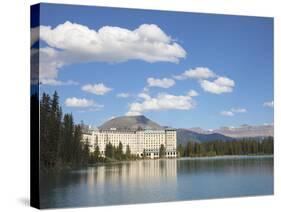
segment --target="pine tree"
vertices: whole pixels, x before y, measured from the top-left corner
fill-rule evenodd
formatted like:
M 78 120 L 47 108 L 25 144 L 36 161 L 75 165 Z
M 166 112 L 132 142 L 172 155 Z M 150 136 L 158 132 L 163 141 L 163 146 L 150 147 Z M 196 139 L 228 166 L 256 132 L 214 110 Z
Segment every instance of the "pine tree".
M 180 144 L 177 148 L 177 150 L 179 157 L 183 157 L 184 155 L 184 148 L 182 144 Z
M 97 161 L 99 160 L 100 154 L 99 146 L 97 145 L 96 144 L 93 155 L 94 156 L 94 160 Z
M 114 151 L 112 144 L 110 142 L 106 145 L 105 152 L 105 156 L 109 158 L 113 158 L 114 156 L 113 149 Z
M 166 150 L 163 144 L 161 144 L 159 151 L 159 157 L 161 158 L 165 157 L 166 151 Z
M 72 162 L 71 158 L 73 157 L 72 153 L 73 145 L 73 128 L 74 130 L 73 118 L 71 114 L 65 114 L 63 119 L 63 123 L 62 144 L 61 152 L 60 153 L 63 163 L 70 163 Z
M 129 145 L 126 146 L 126 151 L 125 156 L 126 154 L 126 159 L 130 159 L 131 155 L 131 151 Z
M 123 155 L 123 146 L 121 142 L 119 142 L 119 144 L 116 150 L 116 152 L 115 156 L 117 160 L 121 160 Z

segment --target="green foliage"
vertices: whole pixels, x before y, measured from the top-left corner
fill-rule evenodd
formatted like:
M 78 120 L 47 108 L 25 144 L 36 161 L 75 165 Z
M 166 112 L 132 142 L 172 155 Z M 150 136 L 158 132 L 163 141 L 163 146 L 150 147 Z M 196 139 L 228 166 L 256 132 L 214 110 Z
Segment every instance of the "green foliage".
M 105 151 L 105 157 L 109 158 L 113 158 L 114 156 L 114 149 L 113 145 L 109 142 L 110 143 L 106 144 Z
M 131 157 L 131 151 L 129 145 L 127 145 L 126 148 L 126 154 L 125 152 L 126 159 L 130 159 Z
M 273 154 L 274 149 L 273 146 L 273 137 L 268 137 L 261 140 L 257 140 L 253 138 L 244 138 L 239 140 L 229 141 L 213 141 L 202 143 L 191 141 L 187 142 L 187 145 L 184 147 L 181 145 L 178 146 L 178 151 L 181 157 L 183 156 L 190 157 L 197 157 L 212 156 L 235 155 L 258 155 Z
M 100 152 L 98 144 L 97 146 L 96 144 L 93 155 L 95 160 L 96 160 L 97 162 L 100 157 Z M 87 138 L 87 140 L 88 140 L 88 139 Z M 87 141 L 86 140 L 86 142 L 87 142 Z
M 147 150 L 143 149 L 143 157 L 144 159 L 148 156 L 146 156 L 146 151 Z
M 88 142 L 82 142 L 82 134 L 81 125 L 74 125 L 72 114 L 66 114 L 63 116 L 62 110 L 59 104 L 59 97 L 56 91 L 51 98 L 47 93 L 43 93 L 40 101 L 40 161 L 42 169 L 61 168 L 65 167 L 81 165 L 85 165 L 89 162 L 90 154 L 90 147 Z
M 165 157 L 166 151 L 165 146 L 162 144 L 161 144 L 159 152 L 159 157 L 161 158 Z
M 185 152 L 184 148 L 182 144 L 180 144 L 177 148 L 178 156 L 181 157 L 185 156 Z
M 126 147 L 126 150 L 124 154 L 123 150 L 123 146 L 121 142 L 120 141 L 117 147 L 113 146 L 110 142 L 106 145 L 105 150 L 105 158 L 109 161 L 115 161 L 131 159 L 137 159 L 138 157 L 134 155 L 131 154 L 131 151 L 128 144 Z

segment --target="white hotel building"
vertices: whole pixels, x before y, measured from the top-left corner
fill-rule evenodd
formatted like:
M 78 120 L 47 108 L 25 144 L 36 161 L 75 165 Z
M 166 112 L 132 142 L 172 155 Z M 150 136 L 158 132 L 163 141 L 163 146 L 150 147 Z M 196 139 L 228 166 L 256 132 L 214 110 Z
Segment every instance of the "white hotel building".
M 154 158 L 159 158 L 159 153 L 160 147 L 163 143 L 166 151 L 166 157 L 177 157 L 176 146 L 177 135 L 175 129 L 151 130 L 117 130 L 116 128 L 112 128 L 108 130 L 94 130 L 89 133 L 83 135 L 84 140 L 88 139 L 90 143 L 91 147 L 90 146 L 92 153 L 98 144 L 101 155 L 104 156 L 106 144 L 110 143 L 114 146 L 117 147 L 121 141 L 123 148 L 123 152 L 125 153 L 127 145 L 129 145 L 131 153 L 142 157 L 145 152 L 147 157 Z

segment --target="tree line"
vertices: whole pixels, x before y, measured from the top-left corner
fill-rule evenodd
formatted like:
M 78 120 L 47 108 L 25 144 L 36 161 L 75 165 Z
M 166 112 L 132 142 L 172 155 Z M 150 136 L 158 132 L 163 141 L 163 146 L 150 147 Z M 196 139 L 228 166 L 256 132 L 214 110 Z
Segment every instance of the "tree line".
M 81 142 L 82 138 L 82 130 L 80 125 L 74 124 L 73 118 L 72 114 L 67 113 L 63 115 L 62 109 L 59 103 L 59 97 L 56 91 L 51 97 L 49 94 L 43 93 L 40 102 L 40 164 L 42 169 L 59 168 L 67 166 L 84 165 L 88 163 L 90 156 L 90 146 L 88 142 Z
M 180 157 L 197 157 L 212 156 L 235 155 L 264 155 L 273 154 L 274 149 L 273 144 L 273 137 L 269 137 L 259 140 L 252 138 L 245 138 L 237 140 L 229 141 L 213 141 L 201 143 L 196 142 L 192 141 L 187 142 L 185 146 L 180 144 L 177 149 L 178 153 Z
M 63 114 L 62 108 L 59 104 L 59 97 L 56 90 L 52 96 L 44 92 L 41 97 L 40 102 L 40 163 L 42 170 L 46 169 L 70 167 L 91 164 L 99 162 L 104 162 L 116 160 L 122 160 L 135 159 L 138 157 L 131 154 L 130 146 L 126 146 L 126 150 L 123 154 L 123 146 L 121 142 L 119 143 L 118 147 L 113 146 L 111 143 L 107 144 L 105 150 L 105 157 L 100 154 L 99 146 L 96 145 L 93 152 L 90 151 L 91 147 L 90 143 L 88 139 L 84 141 L 82 136 L 83 130 L 83 124 L 74 124 L 73 115 L 69 113 Z
M 106 144 L 104 155 L 101 154 L 100 149 L 98 145 L 95 145 L 94 150 L 92 154 L 90 154 L 89 163 L 93 163 L 92 164 L 99 162 L 110 162 L 115 161 L 128 160 L 137 159 L 139 158 L 135 155 L 131 154 L 131 151 L 129 145 L 126 145 L 126 149 L 124 153 L 123 149 L 123 145 L 120 141 L 119 144 L 116 148 L 112 143 L 108 142 L 110 143 Z M 87 143 L 87 138 L 86 141 Z

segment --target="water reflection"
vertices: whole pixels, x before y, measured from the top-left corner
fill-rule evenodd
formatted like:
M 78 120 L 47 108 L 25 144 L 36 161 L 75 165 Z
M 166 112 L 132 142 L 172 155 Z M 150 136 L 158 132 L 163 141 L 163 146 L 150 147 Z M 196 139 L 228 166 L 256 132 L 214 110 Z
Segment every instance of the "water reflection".
M 177 159 L 169 159 L 167 160 L 146 160 L 109 164 L 102 166 L 88 167 L 90 168 L 79 170 L 73 170 L 70 172 L 66 172 L 59 174 L 50 174 L 46 176 L 42 176 L 42 187 L 41 191 L 42 205 L 47 208 L 51 204 L 52 207 L 70 206 L 115 204 L 145 202 L 151 202 L 151 200 L 162 201 L 167 201 L 175 199 L 176 193 L 175 193 L 177 177 Z M 162 190 L 166 190 L 170 193 L 168 194 L 163 195 Z
M 57 174 L 49 174 L 41 177 L 41 203 L 43 208 L 56 207 L 61 207 L 90 206 L 120 204 L 140 203 L 183 200 L 226 197 L 254 195 L 264 195 L 273 193 L 273 158 L 225 158 L 206 160 L 197 159 L 193 160 L 188 159 L 146 160 L 125 162 L 92 167 L 85 169 L 74 170 Z

